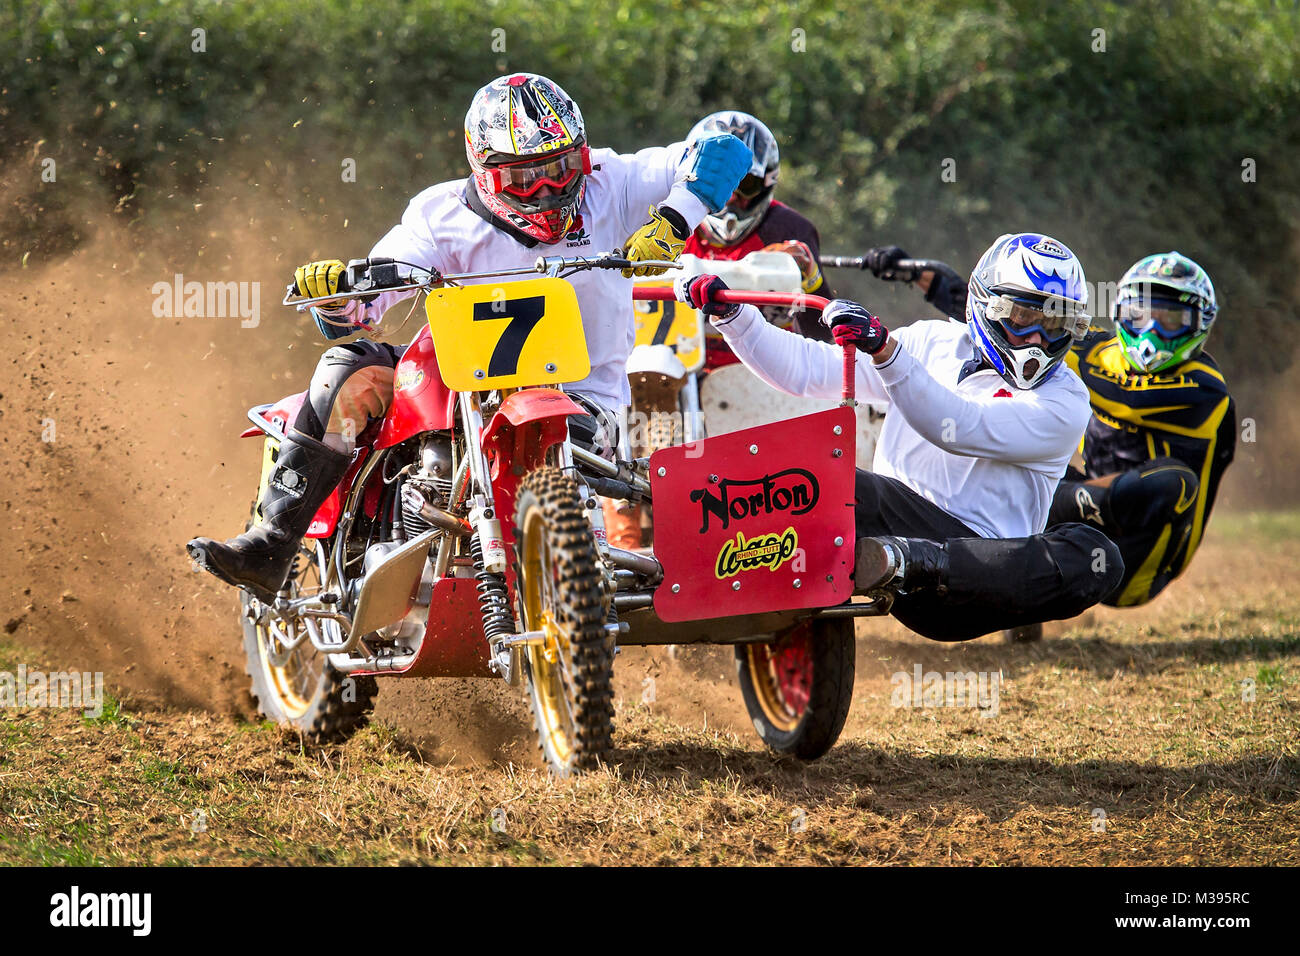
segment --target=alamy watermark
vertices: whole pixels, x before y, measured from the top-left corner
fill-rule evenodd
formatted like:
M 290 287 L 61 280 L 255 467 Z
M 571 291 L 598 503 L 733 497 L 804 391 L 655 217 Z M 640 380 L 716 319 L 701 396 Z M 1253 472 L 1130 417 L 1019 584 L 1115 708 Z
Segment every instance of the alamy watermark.
M 176 273 L 171 281 L 156 281 L 151 288 L 154 299 L 152 307 L 153 315 L 158 318 L 200 317 L 209 318 L 239 317 L 243 328 L 254 328 L 260 324 L 260 282 L 210 281 L 204 283 L 196 281 L 185 281 L 183 274 Z
M 922 665 L 917 663 L 911 673 L 900 671 L 891 675 L 891 706 L 908 708 L 955 707 L 978 708 L 982 717 L 998 716 L 1002 676 L 1001 672 L 974 671 L 941 673 L 936 671 L 923 672 Z
M 149 936 L 151 931 L 152 894 L 147 892 L 82 892 L 78 885 L 72 885 L 69 891 L 53 894 L 50 898 L 49 924 L 54 928 L 105 927 L 129 928 L 135 937 Z
M 20 663 L 16 672 L 0 671 L 0 708 L 10 709 L 33 708 L 55 708 L 82 709 L 87 718 L 95 719 L 103 715 L 103 672 L 47 672 L 29 669 Z

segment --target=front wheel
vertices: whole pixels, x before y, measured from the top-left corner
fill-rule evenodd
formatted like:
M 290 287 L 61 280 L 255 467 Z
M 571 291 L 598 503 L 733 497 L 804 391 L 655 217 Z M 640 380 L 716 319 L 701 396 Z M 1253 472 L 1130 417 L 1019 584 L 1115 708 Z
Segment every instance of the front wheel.
M 580 503 L 576 485 L 557 468 L 544 466 L 528 475 L 520 485 L 516 500 L 515 533 L 517 590 L 523 630 L 542 633 L 539 641 L 525 646 L 523 669 L 542 753 L 557 777 L 594 768 L 607 758 L 612 745 L 613 696 L 612 681 L 613 642 L 606 636 L 603 582 L 591 528 Z
M 810 761 L 822 756 L 833 746 L 842 731 L 851 704 L 855 673 L 855 645 L 852 619 L 839 618 L 802 622 L 774 641 L 735 646 L 737 672 L 746 708 L 760 737 L 773 751 Z

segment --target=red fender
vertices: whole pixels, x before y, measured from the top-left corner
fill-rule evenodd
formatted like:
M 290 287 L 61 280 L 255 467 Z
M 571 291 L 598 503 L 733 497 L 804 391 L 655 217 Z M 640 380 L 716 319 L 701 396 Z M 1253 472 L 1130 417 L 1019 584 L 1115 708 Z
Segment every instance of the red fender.
M 483 447 L 492 465 L 492 479 L 496 483 L 503 464 L 508 463 L 514 476 L 518 477 L 541 464 L 547 449 L 566 437 L 568 416 L 588 414 L 585 410 L 562 392 L 547 388 L 530 388 L 511 393 L 503 402 L 483 433 Z
M 432 430 L 447 430 L 453 427 L 456 396 L 443 382 L 430 330 L 426 323 L 396 365 L 393 398 L 374 445 L 377 450 L 393 446 L 421 432 Z
M 513 514 L 517 486 L 522 477 L 542 464 L 549 448 L 566 437 L 568 416 L 588 413 L 559 390 L 545 388 L 529 388 L 512 393 L 504 400 L 483 433 L 483 447 L 489 463 L 490 475 L 499 514 L 503 519 L 503 539 L 508 550 L 513 544 Z M 513 591 L 513 572 L 507 578 Z
M 282 398 L 263 414 L 263 418 L 277 426 L 281 432 L 287 432 L 290 422 L 294 422 L 308 392 L 304 391 Z M 251 426 L 239 434 L 244 438 L 263 436 L 264 432 L 256 426 Z

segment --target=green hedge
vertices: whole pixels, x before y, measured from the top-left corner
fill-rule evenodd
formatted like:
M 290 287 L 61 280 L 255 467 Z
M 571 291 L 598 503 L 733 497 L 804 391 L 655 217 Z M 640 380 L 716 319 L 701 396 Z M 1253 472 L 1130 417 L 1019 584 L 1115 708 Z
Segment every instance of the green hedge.
M 133 1 L 10 2 L 0 14 L 0 44 L 6 52 L 0 104 L 0 146 L 12 164 L 38 138 L 63 157 L 143 217 L 163 214 L 174 191 L 200 188 L 222 175 L 282 162 L 296 169 L 303 209 L 338 182 L 338 157 L 364 161 L 368 180 L 389 188 L 366 199 L 391 217 L 416 187 L 463 173 L 460 125 L 471 93 L 494 74 L 520 68 L 549 74 L 580 100 L 595 143 L 627 148 L 679 138 L 705 111 L 732 105 L 764 116 L 783 142 L 783 196 L 816 219 L 827 248 L 847 252 L 888 240 L 966 268 L 996 234 L 1030 228 L 1051 232 L 1076 248 L 1094 281 L 1112 280 L 1139 255 L 1175 247 L 1201 261 L 1216 280 L 1226 306 L 1214 348 L 1242 368 L 1280 368 L 1290 350 L 1246 348 L 1296 331 L 1295 279 L 1300 272 L 1300 181 L 1293 162 L 1300 144 L 1300 23 L 1294 4 L 1257 1 L 1111 4 L 894 0 L 876 3 L 708 3 L 677 0 L 580 0 L 555 4 L 521 0 L 262 0 L 237 3 Z M 943 160 L 955 160 L 956 182 L 940 181 Z M 1242 182 L 1242 161 L 1257 164 L 1257 183 Z M 195 29 L 206 30 L 206 51 L 193 51 Z M 852 292 L 870 288 L 855 275 L 841 281 Z M 1105 30 L 1106 52 L 1094 52 L 1097 29 Z

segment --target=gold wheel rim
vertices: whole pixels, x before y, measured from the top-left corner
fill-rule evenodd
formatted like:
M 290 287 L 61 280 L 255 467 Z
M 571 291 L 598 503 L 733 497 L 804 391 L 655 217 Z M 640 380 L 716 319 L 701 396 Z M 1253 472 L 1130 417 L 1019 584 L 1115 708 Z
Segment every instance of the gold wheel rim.
M 319 673 L 318 653 L 309 640 L 305 640 L 291 652 L 287 660 L 281 665 L 273 664 L 271 650 L 274 639 L 268 627 L 257 627 L 259 658 L 265 675 L 287 718 L 294 720 L 302 718 L 310 707 Z M 305 541 L 296 560 L 305 562 L 305 569 L 290 582 L 292 595 L 296 598 L 303 593 L 304 585 L 314 577 L 319 588 L 319 570 L 312 553 L 313 547 Z
M 555 574 L 545 533 L 544 516 L 539 507 L 529 510 L 521 530 L 522 558 L 518 585 L 522 592 L 525 630 L 541 630 L 546 635 L 543 644 L 526 646 L 526 656 L 534 700 L 544 741 L 558 764 L 567 765 L 573 754 L 574 723 L 570 702 L 574 697 L 569 636 L 554 619 L 555 595 Z
M 798 726 L 803 715 L 794 713 L 786 702 L 780 690 L 775 670 L 776 660 L 766 644 L 748 644 L 745 648 L 750 679 L 761 710 L 768 721 L 779 730 L 792 733 Z

